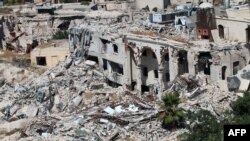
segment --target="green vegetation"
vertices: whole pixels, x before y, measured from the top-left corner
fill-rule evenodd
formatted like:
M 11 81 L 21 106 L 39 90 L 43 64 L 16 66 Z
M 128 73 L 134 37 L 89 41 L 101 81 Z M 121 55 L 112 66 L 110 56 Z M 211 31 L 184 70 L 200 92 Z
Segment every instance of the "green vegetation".
M 231 106 L 232 108 L 232 113 L 234 116 L 234 122 L 237 124 L 250 124 L 250 108 L 249 110 L 250 102 L 250 92 L 246 92 L 243 97 L 238 98 L 234 103 L 233 101 Z
M 62 31 L 58 30 L 60 31 L 58 31 L 53 35 L 53 39 L 68 39 L 68 32 L 66 30 Z
M 24 4 L 25 2 L 25 0 L 3 0 L 4 5 L 11 5 Z
M 0 8 L 0 14 L 10 14 L 13 10 L 9 8 L 7 8 L 3 7 L 5 8 Z
M 166 93 L 162 99 L 161 103 L 160 104 L 161 111 L 158 116 L 159 118 L 162 122 L 162 127 L 166 129 L 170 129 L 174 128 L 181 127 L 184 120 L 185 112 L 184 114 L 183 110 L 177 107 L 180 102 L 180 98 L 179 98 L 177 93 L 172 92 L 170 93 Z
M 222 141 L 223 139 L 223 125 L 226 124 L 250 124 L 250 108 L 249 110 L 250 102 L 250 92 L 246 92 L 243 97 L 239 98 L 235 101 L 231 103 L 232 111 L 228 112 L 225 112 L 224 115 L 225 115 L 223 120 L 218 121 L 215 116 L 210 113 L 209 111 L 201 110 L 195 114 L 190 112 L 186 115 L 191 123 L 196 123 L 189 127 L 188 126 L 189 132 L 185 133 L 179 137 L 183 141 Z
M 193 127 L 189 127 L 189 132 L 182 135 L 180 137 L 182 141 L 222 141 L 223 133 L 222 134 L 223 129 L 223 125 L 222 122 L 218 122 L 215 116 L 213 115 L 208 111 L 204 110 L 201 110 L 197 113 L 189 113 L 188 116 L 189 120 L 193 122 L 200 123 L 198 124 L 194 124 L 194 126 Z

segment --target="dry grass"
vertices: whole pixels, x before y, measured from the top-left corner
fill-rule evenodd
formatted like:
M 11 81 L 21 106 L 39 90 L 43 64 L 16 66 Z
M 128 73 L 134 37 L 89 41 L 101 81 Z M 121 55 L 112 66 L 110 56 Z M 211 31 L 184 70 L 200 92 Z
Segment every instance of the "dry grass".
M 3 14 L 11 14 L 13 10 L 9 8 L 0 8 L 0 12 L 1 16 Z
M 2 62 L 10 63 L 14 63 L 13 59 L 14 60 L 19 59 L 23 60 L 30 59 L 30 54 L 19 54 L 15 52 L 9 51 L 3 51 L 0 55 L 0 60 L 5 60 Z M 39 68 L 31 66 L 24 68 L 32 72 L 34 72 L 38 74 L 40 74 L 44 73 L 47 69 L 43 68 Z
M 116 93 L 112 93 L 110 94 L 109 95 L 110 101 L 115 103 L 115 102 L 119 101 L 119 98 L 117 94 Z
M 135 31 L 131 32 L 131 33 L 139 35 L 152 36 L 153 37 L 158 35 L 154 32 L 146 31 L 143 32 L 139 31 Z
M 94 95 L 92 94 L 94 93 L 87 92 L 83 95 L 84 97 L 84 99 L 88 100 L 92 99 Z
M 45 68 L 40 68 L 31 66 L 27 69 L 30 71 L 36 73 L 40 75 L 44 73 L 47 69 Z
M 15 52 L 9 51 L 2 51 L 4 52 L 0 54 L 0 58 L 5 58 L 9 59 L 16 58 L 26 58 L 26 59 L 30 58 L 30 54 L 19 54 Z

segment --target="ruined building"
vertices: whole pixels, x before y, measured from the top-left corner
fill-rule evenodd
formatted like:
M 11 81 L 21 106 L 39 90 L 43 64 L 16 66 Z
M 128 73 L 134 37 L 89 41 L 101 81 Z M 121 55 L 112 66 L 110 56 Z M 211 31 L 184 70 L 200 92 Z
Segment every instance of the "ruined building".
M 123 14 L 119 14 L 110 12 L 109 17 L 99 15 L 98 18 L 85 19 L 88 21 L 79 21 L 76 25 L 69 29 L 70 33 L 69 37 L 70 45 L 74 53 L 75 49 L 84 51 L 83 54 L 88 54 L 86 59 L 96 61 L 102 69 L 106 77 L 111 81 L 121 85 L 126 85 L 133 90 L 146 91 L 155 90 L 156 93 L 165 90 L 168 86 L 168 82 L 173 80 L 178 76 L 187 73 L 194 75 L 200 74 L 204 75 L 206 83 L 219 81 L 226 82 L 226 77 L 237 74 L 237 71 L 247 65 L 250 60 L 249 53 L 249 31 L 248 19 L 239 17 L 247 17 L 236 15 L 243 12 L 245 7 L 226 9 L 226 15 L 220 15 L 216 14 L 215 9 L 211 3 L 202 3 L 198 8 L 195 15 L 196 24 L 192 29 L 188 29 L 188 27 L 184 25 L 185 31 L 190 30 L 189 32 L 197 37 L 194 39 L 188 39 L 182 36 L 175 36 L 149 31 L 142 26 L 133 23 L 140 22 L 136 20 L 136 15 L 131 15 L 134 17 L 128 17 Z M 234 14 L 235 19 L 230 19 L 232 14 Z M 167 28 L 173 28 L 172 26 L 166 25 Z M 232 31 L 238 29 L 242 32 Z M 135 19 L 132 22 L 128 19 Z M 234 29 L 234 25 L 239 27 Z M 246 12 L 244 14 L 250 14 Z
M 167 8 L 170 4 L 170 1 L 172 0 L 117 0 L 92 0 L 92 4 L 96 4 L 96 9 L 101 10 L 123 10 L 125 11 L 129 9 L 142 9 L 146 7 L 150 8 L 148 10 L 152 11 L 155 7 L 156 8 L 160 10 Z

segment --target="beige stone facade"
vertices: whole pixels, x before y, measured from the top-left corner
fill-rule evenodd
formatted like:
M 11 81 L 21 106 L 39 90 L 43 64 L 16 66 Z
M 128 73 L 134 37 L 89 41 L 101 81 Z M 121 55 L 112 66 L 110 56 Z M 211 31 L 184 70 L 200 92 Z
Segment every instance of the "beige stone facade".
M 216 23 L 220 38 L 226 40 L 244 42 L 249 43 L 250 41 L 250 18 L 247 17 L 250 17 L 249 8 L 245 6 L 238 6 L 238 9 L 235 7 L 228 9 L 225 11 L 226 13 L 216 17 Z
M 67 45 L 62 46 L 56 45 L 48 47 L 44 48 L 40 48 L 40 47 L 34 49 L 31 53 L 31 64 L 35 66 L 44 66 L 50 68 L 55 66 L 59 63 L 57 62 L 63 61 L 68 57 L 70 53 L 69 54 L 69 49 Z

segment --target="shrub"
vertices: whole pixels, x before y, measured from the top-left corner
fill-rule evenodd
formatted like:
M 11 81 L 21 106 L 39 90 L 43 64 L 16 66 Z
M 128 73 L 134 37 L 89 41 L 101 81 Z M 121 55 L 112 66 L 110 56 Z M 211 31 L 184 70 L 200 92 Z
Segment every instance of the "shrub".
M 184 120 L 185 114 L 182 109 L 181 109 L 177 107 L 180 102 L 180 98 L 178 97 L 178 93 L 172 92 L 168 93 L 166 93 L 163 97 L 161 102 L 160 105 L 161 110 L 158 115 L 159 118 L 162 122 L 162 127 L 166 129 L 170 129 L 180 127 L 182 124 Z
M 58 31 L 53 35 L 53 39 L 68 39 L 68 32 L 66 30 L 62 31 L 58 30 L 60 31 Z

